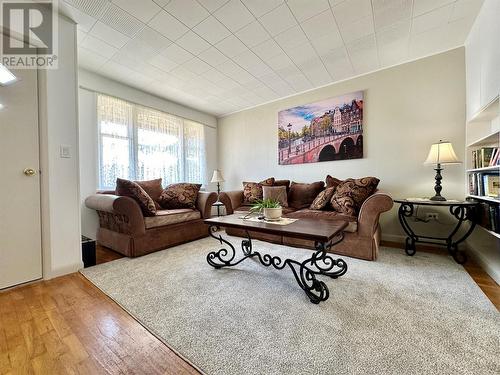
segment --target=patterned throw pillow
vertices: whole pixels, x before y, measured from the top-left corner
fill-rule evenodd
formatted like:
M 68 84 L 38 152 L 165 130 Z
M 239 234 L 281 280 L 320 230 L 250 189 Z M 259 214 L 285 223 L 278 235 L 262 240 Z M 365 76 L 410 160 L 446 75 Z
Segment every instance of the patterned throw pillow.
M 288 207 L 287 194 L 287 190 L 286 186 L 264 186 L 262 187 L 263 191 L 263 199 L 272 199 L 277 201 L 280 203 L 281 207 Z
M 162 194 L 163 190 L 162 183 L 162 178 L 157 179 L 141 181 L 133 181 L 143 188 L 148 195 L 152 198 L 155 204 L 157 210 L 162 208 L 161 207 L 158 202 L 161 194 Z
M 323 190 L 324 186 L 324 181 L 318 181 L 310 184 L 306 183 L 300 183 L 292 182 L 291 184 L 290 191 L 288 196 L 288 200 L 289 206 L 298 209 L 309 207 L 314 200 L 317 195 Z
M 267 179 L 260 182 L 243 182 L 243 191 L 244 199 L 243 204 L 252 204 L 259 200 L 263 200 L 263 193 L 262 186 L 272 186 L 276 180 L 272 177 Z
M 343 214 L 351 216 L 355 216 L 356 214 L 356 209 L 354 199 L 351 197 L 346 195 L 346 196 L 337 197 L 334 195 L 331 200 L 330 202 L 334 211 L 336 211 Z
M 145 216 L 154 216 L 156 213 L 156 208 L 155 203 L 151 197 L 147 193 L 144 189 L 135 182 L 123 179 L 117 178 L 116 185 L 116 194 L 120 196 L 127 196 L 132 198 L 136 200 L 141 208 L 142 211 Z
M 169 209 L 189 208 L 193 209 L 196 208 L 196 203 L 201 184 L 183 183 L 176 183 L 168 186 L 164 189 L 159 199 L 159 202 L 162 208 Z
M 359 179 L 347 179 L 338 185 L 333 196 L 332 195 L 331 203 L 334 210 L 345 213 L 337 208 L 348 206 L 353 206 L 356 212 L 358 212 L 362 204 L 368 197 L 374 193 L 380 180 L 374 177 L 366 177 Z M 348 199 L 340 199 L 346 197 L 350 198 L 352 202 Z
M 325 181 L 327 189 L 328 188 L 332 187 L 336 188 L 337 186 L 343 182 L 343 181 L 333 177 L 331 175 L 327 175 Z
M 327 188 L 319 193 L 314 200 L 310 207 L 310 209 L 315 210 L 320 210 L 325 208 L 330 201 L 335 191 L 336 187 L 327 187 Z

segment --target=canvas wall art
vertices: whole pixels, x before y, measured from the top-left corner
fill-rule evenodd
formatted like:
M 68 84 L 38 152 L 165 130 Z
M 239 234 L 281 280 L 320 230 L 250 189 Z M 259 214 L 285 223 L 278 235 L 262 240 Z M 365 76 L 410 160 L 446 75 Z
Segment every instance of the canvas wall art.
M 363 157 L 363 91 L 358 91 L 333 98 L 280 111 L 278 115 L 278 159 L 280 165 L 298 164 L 361 158 Z

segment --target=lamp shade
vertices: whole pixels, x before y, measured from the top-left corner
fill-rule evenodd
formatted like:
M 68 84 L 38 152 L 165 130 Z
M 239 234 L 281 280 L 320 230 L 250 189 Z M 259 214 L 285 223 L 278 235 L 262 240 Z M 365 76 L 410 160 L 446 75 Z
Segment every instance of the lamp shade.
M 223 182 L 225 181 L 220 170 L 216 169 L 215 171 L 214 169 L 213 175 L 211 181 L 213 183 L 219 182 Z
M 454 151 L 451 142 L 441 141 L 438 143 L 432 144 L 428 155 L 426 160 L 425 160 L 424 164 L 457 164 L 462 163 L 458 159 Z

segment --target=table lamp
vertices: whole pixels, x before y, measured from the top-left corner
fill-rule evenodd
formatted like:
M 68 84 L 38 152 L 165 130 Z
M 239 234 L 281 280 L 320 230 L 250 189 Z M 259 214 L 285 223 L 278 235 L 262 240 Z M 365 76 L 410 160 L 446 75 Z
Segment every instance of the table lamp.
M 217 201 L 219 200 L 220 188 L 220 182 L 224 182 L 225 181 L 220 170 L 216 169 L 215 168 L 211 181 L 213 183 L 217 183 L 217 195 L 218 193 Z
M 442 178 L 441 173 L 442 170 L 441 165 L 444 164 L 461 164 L 456 155 L 450 142 L 440 140 L 438 143 L 432 144 L 427 158 L 423 164 L 429 164 L 436 165 L 435 185 L 434 189 L 436 194 L 429 200 L 436 201 L 446 201 L 446 198 L 442 197 L 440 193 L 442 189 L 441 182 Z

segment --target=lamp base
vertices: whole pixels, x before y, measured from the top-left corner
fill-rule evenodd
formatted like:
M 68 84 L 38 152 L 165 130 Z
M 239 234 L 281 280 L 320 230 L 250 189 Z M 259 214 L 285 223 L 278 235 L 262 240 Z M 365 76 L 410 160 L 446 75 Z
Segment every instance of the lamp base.
M 439 195 L 436 195 L 432 197 L 429 199 L 432 201 L 446 201 L 446 198 L 443 197 Z

